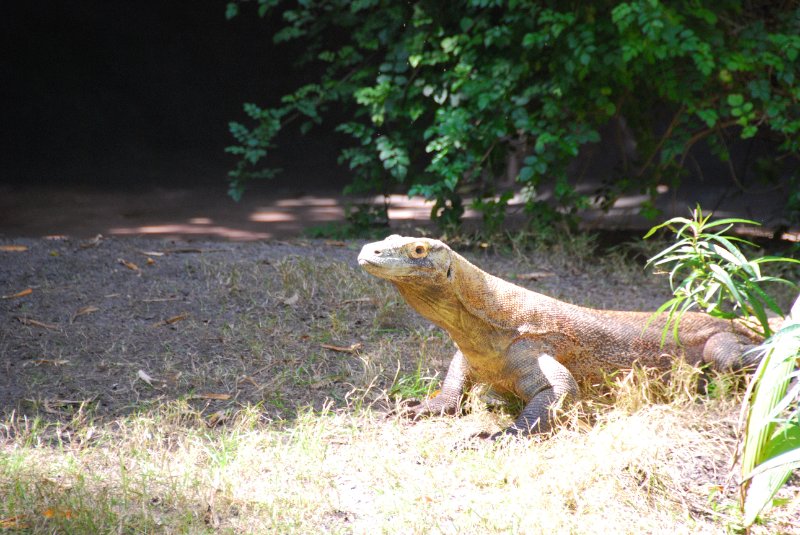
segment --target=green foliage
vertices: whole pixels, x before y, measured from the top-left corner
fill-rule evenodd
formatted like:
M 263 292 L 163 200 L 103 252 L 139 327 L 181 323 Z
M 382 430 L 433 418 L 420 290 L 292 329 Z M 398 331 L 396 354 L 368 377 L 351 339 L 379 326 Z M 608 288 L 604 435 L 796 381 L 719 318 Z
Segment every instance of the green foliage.
M 376 238 L 385 236 L 389 225 L 387 205 L 357 204 L 345 206 L 345 223 L 329 223 L 308 228 L 303 234 L 311 238 L 328 238 L 341 240 L 359 238 Z
M 612 121 L 624 121 L 636 142 L 636 155 L 627 158 L 600 194 L 605 207 L 628 190 L 655 194 L 658 183 L 678 183 L 686 157 L 695 144 L 705 139 L 721 158 L 728 158 L 726 138 L 763 136 L 775 146 L 776 156 L 800 154 L 800 88 L 795 84 L 800 68 L 800 8 L 790 2 L 782 8 L 726 0 L 707 7 L 694 1 L 567 2 L 514 0 L 443 2 L 372 0 L 287 3 L 279 0 L 257 0 L 259 16 L 282 16 L 285 26 L 273 36 L 276 42 L 301 39 L 305 52 L 297 63 L 320 73 L 317 82 L 303 86 L 265 110 L 249 103 L 245 109 L 250 124 L 230 123 L 236 143 L 228 150 L 240 158 L 231 175 L 231 195 L 240 196 L 247 179 L 272 175 L 263 169 L 277 133 L 297 120 L 303 133 L 321 122 L 331 108 L 347 118 L 336 129 L 353 140 L 339 159 L 353 171 L 352 190 L 385 192 L 399 188 L 434 201 L 431 217 L 445 227 L 457 226 L 463 213 L 465 192 L 476 197 L 490 227 L 502 221 L 503 201 L 485 202 L 499 190 L 498 181 L 516 160 L 516 188 L 527 192 L 525 210 L 533 219 L 544 209 L 570 214 L 587 206 L 590 199 L 568 180 L 568 167 L 582 147 L 600 140 L 600 129 Z M 232 18 L 248 7 L 245 1 L 228 3 L 225 16 Z M 554 193 L 546 209 L 537 193 L 547 181 Z
M 760 287 L 765 283 L 782 283 L 796 289 L 796 284 L 778 277 L 764 275 L 761 268 L 763 264 L 774 262 L 800 263 L 797 259 L 767 256 L 749 260 L 742 254 L 737 244 L 756 246 L 738 237 L 725 234 L 736 224 L 758 224 L 752 221 L 740 219 L 723 219 L 711 222 L 711 213 L 705 217 L 698 206 L 691 219 L 677 217 L 654 227 L 645 236 L 645 240 L 661 229 L 668 228 L 676 235 L 678 241 L 649 259 L 648 265 L 655 267 L 668 267 L 673 297 L 658 309 L 656 315 L 668 310 L 668 321 L 664 333 L 664 337 L 671 326 L 676 340 L 681 316 L 691 308 L 699 307 L 712 316 L 727 319 L 754 317 L 760 326 L 754 328 L 761 335 L 768 336 L 772 334 L 767 315 L 768 310 L 782 316 L 782 311 L 773 298 Z
M 502 233 L 505 219 L 507 206 L 513 195 L 513 191 L 507 191 L 499 196 L 489 196 L 485 198 L 477 198 L 472 202 L 472 207 L 481 213 L 483 217 L 483 225 L 485 233 L 488 237 L 493 237 Z
M 769 503 L 794 470 L 800 467 L 800 408 L 796 402 L 800 393 L 800 383 L 795 382 L 789 389 L 791 379 L 800 377 L 800 372 L 797 368 L 800 363 L 800 298 L 798 298 L 780 330 L 756 350 L 764 356 L 748 389 L 748 401 L 743 408 L 747 415 L 744 439 L 742 447 L 742 503 L 745 525 L 749 526 L 756 520 L 757 516 Z
M 747 319 L 755 317 L 760 325 L 760 330 L 767 338 L 761 345 L 751 350 L 761 355 L 760 363 L 749 385 L 742 408 L 746 420 L 742 445 L 742 508 L 745 526 L 751 525 L 800 463 L 800 408 L 797 404 L 800 386 L 797 382 L 789 388 L 791 379 L 800 377 L 800 297 L 778 332 L 773 334 L 766 316 L 766 308 L 783 317 L 781 309 L 759 285 L 768 282 L 779 282 L 798 288 L 795 284 L 780 278 L 761 275 L 761 265 L 767 262 L 799 263 L 791 258 L 763 257 L 748 261 L 736 244 L 753 244 L 726 234 L 734 224 L 754 222 L 737 219 L 726 219 L 710 222 L 710 216 L 704 216 L 698 206 L 691 219 L 677 218 L 652 228 L 646 238 L 665 226 L 677 234 L 677 242 L 650 258 L 649 265 L 670 267 L 670 282 L 674 297 L 659 308 L 657 314 L 669 310 L 669 318 L 663 336 L 667 336 L 671 326 L 676 337 L 681 314 L 696 305 L 715 316 L 730 319 Z

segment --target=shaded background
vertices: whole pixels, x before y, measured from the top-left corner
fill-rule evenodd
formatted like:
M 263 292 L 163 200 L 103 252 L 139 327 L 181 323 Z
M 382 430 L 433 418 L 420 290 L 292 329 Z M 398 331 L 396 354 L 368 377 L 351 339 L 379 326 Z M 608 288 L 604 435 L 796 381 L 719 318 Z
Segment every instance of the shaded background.
M 296 55 L 291 45 L 273 46 L 271 36 L 278 25 L 248 12 L 228 22 L 225 18 L 225 2 L 112 2 L 93 0 L 77 2 L 6 2 L 0 22 L 0 41 L 2 45 L 2 150 L 0 154 L 0 172 L 6 184 L 53 184 L 134 190 L 165 184 L 181 186 L 217 184 L 224 193 L 227 172 L 235 161 L 223 149 L 232 142 L 226 124 L 232 120 L 243 120 L 242 103 L 251 102 L 268 105 L 303 81 L 289 60 Z M 270 162 L 293 171 L 271 183 L 271 187 L 341 187 L 346 181 L 346 173 L 332 167 L 337 155 L 335 134 L 322 128 L 304 139 L 288 128 Z
M 281 133 L 267 163 L 285 170 L 276 179 L 248 183 L 249 192 L 238 205 L 226 196 L 228 172 L 236 163 L 223 149 L 234 141 L 227 130 L 229 120 L 251 123 L 241 109 L 245 101 L 269 106 L 300 85 L 317 79 L 313 70 L 295 70 L 292 60 L 300 55 L 302 43 L 272 44 L 272 36 L 282 21 L 258 18 L 253 4 L 232 20 L 225 20 L 225 1 L 199 2 L 178 1 L 133 3 L 86 0 L 75 3 L 47 1 L 5 3 L 0 23 L 0 43 L 3 53 L 0 63 L 0 125 L 0 236 L 37 236 L 56 233 L 83 236 L 101 234 L 181 234 L 231 237 L 231 229 L 249 232 L 241 240 L 295 235 L 309 225 L 344 220 L 341 189 L 349 181 L 349 171 L 336 165 L 339 147 L 350 140 L 333 132 L 335 116 L 303 138 L 292 126 Z M 733 161 L 744 189 L 733 183 L 728 168 L 699 146 L 693 153 L 689 174 L 677 189 L 661 195 L 658 202 L 665 215 L 684 214 L 697 202 L 721 216 L 735 214 L 760 220 L 769 226 L 779 226 L 787 187 L 762 184 L 754 173 L 746 173 L 747 163 L 770 150 L 751 139 L 733 150 Z M 619 150 L 608 141 L 586 148 L 574 168 L 590 170 L 584 178 L 587 194 L 599 187 L 602 172 L 615 169 Z M 645 197 L 636 195 L 621 200 L 611 213 L 594 212 L 585 216 L 600 226 L 646 229 L 653 223 L 638 216 L 638 205 Z M 426 224 L 430 207 L 418 200 L 403 207 L 404 194 L 392 201 L 399 210 L 391 216 Z M 200 219 L 224 226 L 210 231 Z M 324 200 L 305 198 L 303 194 L 326 195 Z M 303 198 L 291 205 L 279 197 Z

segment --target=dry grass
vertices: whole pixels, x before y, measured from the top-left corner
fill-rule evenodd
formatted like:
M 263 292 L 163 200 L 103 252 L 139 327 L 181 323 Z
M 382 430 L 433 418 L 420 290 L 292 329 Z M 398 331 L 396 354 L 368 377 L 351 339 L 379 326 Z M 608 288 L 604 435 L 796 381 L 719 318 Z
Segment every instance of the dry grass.
M 117 271 L 106 286 L 95 265 L 68 256 L 77 253 L 66 246 L 57 253 L 82 269 L 68 278 L 22 266 L 19 277 L 48 281 L 35 291 L 53 300 L 31 301 L 24 312 L 41 320 L 58 321 L 58 303 L 71 315 L 77 304 L 97 302 L 111 284 L 129 306 L 114 308 L 114 323 L 99 322 L 112 305 L 55 332 L 2 331 L 0 349 L 20 361 L 59 353 L 76 362 L 46 372 L 36 365 L 12 369 L 19 384 L 28 385 L 16 405 L 6 405 L 0 433 L 0 528 L 39 533 L 270 533 L 540 533 L 725 533 L 737 530 L 734 457 L 739 399 L 735 390 L 714 396 L 697 395 L 697 372 L 679 366 L 666 384 L 641 371 L 620 375 L 601 388 L 587 388 L 586 398 L 563 417 L 563 425 L 548 439 L 515 439 L 493 444 L 470 439 L 475 432 L 498 429 L 512 421 L 512 414 L 487 410 L 478 390 L 468 401 L 469 414 L 459 418 L 435 418 L 416 423 L 385 417 L 389 392 L 401 383 L 406 392 L 424 392 L 453 352 L 448 338 L 409 312 L 390 286 L 361 274 L 352 260 L 354 249 L 315 247 L 233 247 L 220 254 L 161 257 L 157 272 L 132 279 Z M 594 306 L 652 308 L 664 292 L 640 275 L 618 269 L 625 263 L 614 257 L 565 273 L 566 260 L 544 255 L 523 260 L 479 254 L 474 261 L 507 278 L 536 270 L 552 274 L 524 283 L 551 295 Z M 783 493 L 795 503 L 773 511 L 755 533 L 790 532 L 799 504 L 790 487 Z M 187 309 L 192 315 L 169 329 L 153 329 L 153 321 Z M 86 404 L 52 409 L 55 395 L 88 398 Z M 135 380 L 135 370 L 144 367 L 160 381 L 154 388 Z M 104 396 L 112 381 L 123 393 L 99 406 L 92 396 Z M 322 348 L 322 344 L 345 346 L 363 344 L 356 353 L 341 353 Z M 228 393 L 228 401 L 197 397 L 202 392 Z M 187 296 L 180 302 L 143 301 L 168 295 Z M 114 249 L 96 259 L 101 263 L 125 253 Z M 47 258 L 55 246 L 31 250 Z M 97 342 L 103 328 L 115 334 Z M 89 363 L 78 371 L 77 356 Z M 78 383 L 81 372 L 93 381 Z M 150 251 L 155 244 L 136 245 Z
M 707 400 L 673 390 L 671 402 L 653 403 L 647 399 L 665 394 L 660 386 L 651 393 L 645 380 L 626 378 L 604 393 L 621 403 L 616 408 L 595 397 L 569 413 L 563 426 L 548 440 L 510 440 L 497 444 L 469 440 L 473 432 L 507 423 L 510 416 L 479 411 L 459 419 L 437 418 L 414 424 L 385 418 L 371 410 L 303 411 L 292 421 L 266 422 L 259 407 L 244 408 L 227 422 L 211 430 L 200 413 L 181 402 L 167 403 L 154 410 L 98 425 L 87 419 L 62 427 L 45 426 L 18 416 L 7 420 L 3 427 L 3 454 L 0 460 L 0 487 L 5 498 L 0 516 L 35 532 L 127 532 L 336 533 L 539 533 L 595 533 L 598 526 L 611 533 L 723 533 L 735 528 L 738 519 L 730 463 L 735 447 L 736 399 Z M 790 527 L 777 516 L 755 533 L 789 532 Z

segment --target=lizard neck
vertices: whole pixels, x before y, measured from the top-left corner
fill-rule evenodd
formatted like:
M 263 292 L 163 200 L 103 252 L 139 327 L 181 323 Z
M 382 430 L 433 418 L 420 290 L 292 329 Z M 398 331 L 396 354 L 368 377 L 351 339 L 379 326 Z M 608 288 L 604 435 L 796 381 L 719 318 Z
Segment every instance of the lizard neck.
M 407 280 L 394 282 L 404 299 L 423 316 L 450 333 L 456 342 L 467 340 L 472 341 L 493 331 L 514 330 L 524 322 L 535 321 L 541 310 L 558 306 L 558 302 L 549 303 L 549 298 L 504 281 L 483 271 L 455 252 L 451 252 L 451 261 L 447 277 L 431 280 Z M 540 306 L 540 297 L 548 302 Z
M 557 314 L 565 304 L 508 282 L 485 272 L 454 252 L 451 261 L 451 274 L 449 285 L 464 309 L 477 318 L 496 329 L 515 330 L 524 324 L 538 324 L 544 326 L 549 323 L 552 316 Z
M 420 314 L 438 326 L 448 331 L 452 335 L 459 331 L 460 321 L 463 311 L 463 307 L 449 284 L 430 284 L 404 281 L 399 283 L 395 281 L 394 284 L 406 302 Z
M 417 312 L 447 332 L 472 367 L 487 370 L 493 370 L 503 361 L 496 359 L 507 347 L 509 338 L 491 324 L 471 313 L 459 299 L 452 285 L 447 283 L 433 287 L 409 284 L 395 284 L 402 296 Z

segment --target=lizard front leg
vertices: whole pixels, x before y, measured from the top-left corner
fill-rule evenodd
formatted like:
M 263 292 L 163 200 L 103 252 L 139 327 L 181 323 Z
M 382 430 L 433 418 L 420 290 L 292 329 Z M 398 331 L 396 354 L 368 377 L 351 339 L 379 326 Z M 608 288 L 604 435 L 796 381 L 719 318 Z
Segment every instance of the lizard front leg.
M 449 366 L 447 374 L 439 394 L 432 398 L 424 400 L 415 405 L 405 407 L 401 415 L 415 419 L 431 415 L 454 414 L 458 412 L 467 380 L 468 368 L 467 362 L 460 350 L 455 353 Z
M 552 425 L 553 410 L 558 408 L 565 400 L 577 398 L 579 393 L 577 384 L 570 371 L 553 357 L 555 353 L 548 344 L 536 339 L 523 339 L 512 344 L 507 353 L 509 374 L 518 377 L 515 387 L 522 398 L 526 400 L 526 404 L 522 412 L 511 426 L 503 431 L 490 436 L 493 440 L 504 434 L 522 434 L 529 435 L 548 432 Z

